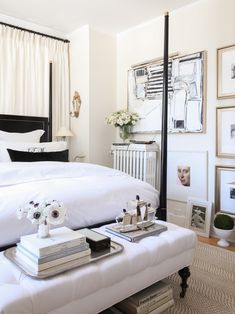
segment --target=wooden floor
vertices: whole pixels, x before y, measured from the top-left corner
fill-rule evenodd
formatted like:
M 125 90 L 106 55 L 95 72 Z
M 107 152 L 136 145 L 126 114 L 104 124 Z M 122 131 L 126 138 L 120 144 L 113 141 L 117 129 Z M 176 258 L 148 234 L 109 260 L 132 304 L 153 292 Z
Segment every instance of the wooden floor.
M 198 236 L 198 240 L 201 242 L 216 246 L 221 248 L 221 247 L 217 245 L 217 242 L 219 239 L 211 237 L 212 238 L 201 237 L 203 236 Z M 228 250 L 235 252 L 235 243 L 231 243 L 230 241 L 230 246 L 226 248 L 222 248 Z

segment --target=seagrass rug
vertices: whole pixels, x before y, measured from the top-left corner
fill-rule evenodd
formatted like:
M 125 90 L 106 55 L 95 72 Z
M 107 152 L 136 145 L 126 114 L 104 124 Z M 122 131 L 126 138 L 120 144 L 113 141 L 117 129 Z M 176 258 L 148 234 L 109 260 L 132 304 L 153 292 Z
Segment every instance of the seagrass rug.
M 175 274 L 169 277 L 170 282 L 173 288 L 174 292 L 175 306 L 163 312 L 165 314 L 235 314 L 235 253 L 224 249 L 198 242 L 196 249 L 193 262 L 190 268 L 191 275 L 188 280 L 188 287 L 185 298 L 180 298 L 180 278 L 178 274 Z

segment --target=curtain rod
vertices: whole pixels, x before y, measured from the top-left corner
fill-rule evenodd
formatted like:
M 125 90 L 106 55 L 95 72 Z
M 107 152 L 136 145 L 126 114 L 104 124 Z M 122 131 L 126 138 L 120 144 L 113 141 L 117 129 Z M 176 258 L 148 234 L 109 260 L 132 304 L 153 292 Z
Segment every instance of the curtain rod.
M 64 39 L 57 37 L 42 33 L 31 30 L 30 29 L 22 28 L 21 27 L 6 23 L 2 22 L 0 22 L 0 24 L 6 26 L 17 29 L 23 31 L 31 33 L 42 36 L 50 38 L 55 40 L 62 41 L 66 43 L 69 43 L 70 41 L 66 39 Z

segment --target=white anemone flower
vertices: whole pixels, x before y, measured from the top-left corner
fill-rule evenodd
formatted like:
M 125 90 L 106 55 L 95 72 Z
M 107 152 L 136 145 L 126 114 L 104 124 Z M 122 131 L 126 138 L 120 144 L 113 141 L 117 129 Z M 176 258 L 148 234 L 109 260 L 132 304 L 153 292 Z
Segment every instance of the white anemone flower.
M 38 204 L 33 204 L 29 209 L 27 215 L 27 217 L 30 221 L 31 219 L 32 224 L 41 224 L 45 223 L 45 220 L 46 218 L 44 214 L 43 207 Z
M 28 212 L 31 208 L 31 206 L 28 206 L 24 208 L 18 208 L 17 211 L 17 218 L 20 219 L 22 219 L 25 215 L 26 217 Z
M 44 211 L 46 218 L 47 222 L 54 225 L 61 224 L 63 223 L 66 216 L 67 209 L 61 204 L 56 201 L 53 201 L 45 207 Z

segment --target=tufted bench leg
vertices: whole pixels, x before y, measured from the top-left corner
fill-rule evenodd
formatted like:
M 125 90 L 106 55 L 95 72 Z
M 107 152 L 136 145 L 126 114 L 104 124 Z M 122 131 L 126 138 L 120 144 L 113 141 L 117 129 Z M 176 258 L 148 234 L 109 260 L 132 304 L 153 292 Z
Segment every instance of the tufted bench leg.
M 190 276 L 191 273 L 190 272 L 189 267 L 184 267 L 184 268 L 178 271 L 178 273 L 182 280 L 181 285 L 182 290 L 179 297 L 184 298 L 185 294 L 186 294 L 186 290 L 188 287 L 187 280 Z

